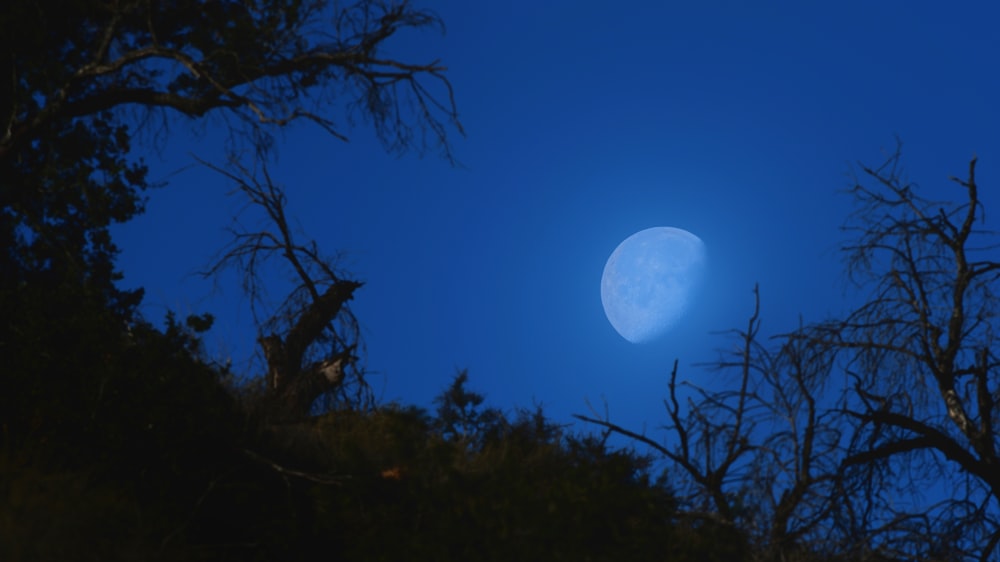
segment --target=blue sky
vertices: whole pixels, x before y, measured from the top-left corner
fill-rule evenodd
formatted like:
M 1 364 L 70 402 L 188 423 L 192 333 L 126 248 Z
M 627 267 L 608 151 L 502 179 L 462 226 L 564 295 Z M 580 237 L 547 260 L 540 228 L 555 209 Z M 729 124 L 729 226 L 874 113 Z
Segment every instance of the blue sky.
M 760 283 L 764 334 L 776 334 L 844 310 L 854 298 L 844 282 L 838 246 L 845 238 L 839 228 L 852 208 L 845 194 L 854 162 L 877 164 L 901 137 L 908 174 L 929 194 L 945 199 L 962 194 L 946 178 L 963 174 L 973 153 L 980 155 L 979 178 L 987 211 L 1000 208 L 995 185 L 1000 156 L 998 7 L 990 3 L 888 2 L 631 2 L 626 5 L 577 1 L 481 2 L 451 0 L 420 3 L 438 12 L 448 27 L 443 37 L 430 31 L 400 36 L 388 53 L 420 61 L 441 58 L 454 85 L 466 137 L 454 137 L 458 169 L 433 155 L 388 156 L 359 122 L 345 144 L 303 124 L 284 133 L 272 175 L 288 189 L 290 213 L 328 253 L 343 252 L 342 266 L 366 283 L 353 303 L 367 343 L 370 378 L 380 399 L 428 405 L 459 369 L 468 368 L 472 386 L 504 409 L 541 403 L 558 422 L 606 399 L 612 420 L 634 428 L 660 425 L 667 373 L 676 357 L 684 379 L 715 388 L 727 378 L 699 366 L 733 343 L 715 332 L 744 327 L 753 304 L 752 287 Z M 182 314 L 212 312 L 218 320 L 208 339 L 211 353 L 245 367 L 256 334 L 237 285 L 225 281 L 218 288 L 194 275 L 226 241 L 224 228 L 241 203 L 224 195 L 231 187 L 207 169 L 189 168 L 192 152 L 214 156 L 213 130 L 191 137 L 178 122 L 160 154 L 147 154 L 153 177 L 170 183 L 151 194 L 147 213 L 117 230 L 126 285 L 146 287 L 145 315 L 156 321 L 170 308 Z M 607 257 L 626 236 L 655 225 L 690 230 L 705 241 L 709 261 L 705 285 L 683 321 L 654 344 L 634 345 L 619 337 L 603 315 L 599 280 Z

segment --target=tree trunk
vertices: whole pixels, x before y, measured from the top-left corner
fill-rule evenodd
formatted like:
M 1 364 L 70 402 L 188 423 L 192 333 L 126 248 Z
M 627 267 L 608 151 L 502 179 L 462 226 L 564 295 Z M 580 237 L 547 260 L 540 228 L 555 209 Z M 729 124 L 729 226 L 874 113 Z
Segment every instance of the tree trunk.
M 308 365 L 302 365 L 306 350 L 317 340 L 326 326 L 336 318 L 345 302 L 352 298 L 353 291 L 362 285 L 352 281 L 338 281 L 332 285 L 302 313 L 284 338 L 276 334 L 271 334 L 260 339 L 267 364 L 265 406 L 268 417 L 274 420 L 284 420 L 299 419 L 308 416 L 311 406 L 320 395 L 339 386 L 344 378 L 344 369 L 356 359 L 352 354 L 353 345 L 322 361 Z

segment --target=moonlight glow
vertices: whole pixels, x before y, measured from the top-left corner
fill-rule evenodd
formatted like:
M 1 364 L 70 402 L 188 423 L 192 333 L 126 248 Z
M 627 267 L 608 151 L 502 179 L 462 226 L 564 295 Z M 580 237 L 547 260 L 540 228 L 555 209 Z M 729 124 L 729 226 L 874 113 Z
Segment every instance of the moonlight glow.
M 601 284 L 601 298 L 607 318 L 620 335 L 630 342 L 637 343 L 653 340 L 674 325 L 683 314 L 694 290 L 701 280 L 706 261 L 704 244 L 698 237 L 688 231 L 671 227 L 656 227 L 640 231 L 623 241 L 612 253 L 605 266 Z

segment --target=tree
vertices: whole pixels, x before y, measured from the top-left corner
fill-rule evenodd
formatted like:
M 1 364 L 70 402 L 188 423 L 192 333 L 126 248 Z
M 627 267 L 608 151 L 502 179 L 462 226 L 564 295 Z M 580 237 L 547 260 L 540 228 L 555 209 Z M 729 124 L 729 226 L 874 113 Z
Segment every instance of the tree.
M 141 192 L 149 187 L 142 159 L 130 159 L 134 134 L 143 130 L 152 137 L 166 131 L 175 116 L 201 122 L 216 115 L 229 127 L 235 142 L 247 139 L 259 154 L 271 148 L 273 130 L 299 120 L 315 123 L 337 138 L 347 139 L 336 111 L 369 119 L 388 148 L 399 151 L 437 146 L 450 158 L 449 124 L 461 132 L 451 88 L 441 64 L 409 62 L 381 56 L 383 45 L 401 29 L 441 26 L 437 16 L 403 2 L 361 0 L 349 6 L 324 1 L 278 0 L 251 2 L 189 0 L 166 3 L 135 0 L 110 3 L 81 1 L 68 3 L 53 1 L 8 1 L 0 13 L 0 58 L 5 61 L 3 105 L 0 109 L 0 211 L 0 239 L 6 247 L 4 269 L 8 291 L 31 272 L 85 278 L 133 307 L 138 297 L 115 293 L 112 261 L 116 251 L 106 227 L 127 220 L 142 210 Z
M 740 529 L 750 538 L 755 559 L 984 560 L 996 558 L 1000 541 L 1000 467 L 997 454 L 1000 381 L 994 336 L 998 327 L 998 295 L 994 289 L 1000 270 L 985 230 L 974 157 L 964 179 L 951 178 L 964 192 L 959 204 L 926 200 L 902 175 L 899 147 L 880 167 L 861 166 L 866 181 L 857 178 L 850 192 L 858 204 L 845 229 L 856 236 L 845 247 L 849 275 L 864 295 L 863 304 L 842 318 L 808 324 L 763 343 L 759 338 L 758 306 L 744 331 L 737 332 L 736 353 L 722 357 L 715 365 L 738 373 L 731 388 L 712 392 L 695 387 L 685 410 L 680 403 L 675 362 L 665 402 L 669 440 L 663 443 L 613 423 L 606 415 L 577 417 L 643 443 L 669 461 L 685 514 Z
M 442 435 L 450 439 L 462 441 L 472 448 L 481 447 L 486 439 L 491 438 L 490 429 L 496 430 L 499 426 L 498 421 L 502 419 L 502 412 L 492 408 L 480 408 L 485 399 L 484 395 L 468 390 L 465 385 L 468 381 L 468 371 L 462 371 L 456 375 L 448 389 L 436 398 L 434 402 L 437 406 L 436 416 L 437 428 Z
M 760 341 L 760 316 L 759 293 L 754 287 L 755 307 L 745 329 L 731 333 L 738 344 L 710 366 L 724 375 L 735 371 L 734 389 L 711 391 L 683 382 L 693 390 L 684 409 L 679 398 L 677 361 L 670 374 L 665 405 L 669 441 L 662 442 L 613 423 L 606 414 L 603 418 L 581 415 L 575 417 L 638 441 L 668 460 L 673 469 L 671 484 L 677 489 L 683 516 L 702 525 L 715 526 L 747 537 L 751 543 L 750 556 L 756 560 L 801 560 L 820 552 L 842 552 L 852 549 L 852 538 L 834 527 L 835 517 L 843 507 L 844 484 L 838 476 L 842 430 L 834 412 L 823 404 L 822 395 L 832 368 L 830 356 L 823 348 L 815 349 L 795 337 L 783 336 L 775 349 Z
M 0 7 L 0 242 L 0 306 L 7 320 L 0 328 L 0 351 L 6 362 L 3 396 L 54 396 L 66 388 L 66 400 L 97 393 L 83 385 L 101 383 L 78 375 L 125 341 L 143 293 L 119 290 L 114 262 L 117 251 L 108 228 L 143 211 L 143 191 L 150 187 L 144 162 L 132 153 L 137 139 L 152 149 L 178 119 L 204 127 L 209 117 L 229 129 L 232 150 L 249 149 L 256 159 L 268 157 L 275 131 L 294 122 L 313 122 L 336 138 L 346 139 L 347 126 L 358 117 L 371 123 L 389 151 L 438 149 L 450 159 L 449 131 L 462 132 L 445 68 L 436 61 L 415 62 L 383 56 L 384 47 L 401 29 L 442 27 L 438 17 L 405 1 L 359 0 L 351 4 L 299 0 L 147 2 L 143 0 L 62 2 L 13 0 Z M 287 362 L 294 363 L 318 329 L 310 310 L 330 319 L 336 307 L 325 305 L 302 311 L 298 342 L 283 342 Z M 4 417 L 9 428 L 31 427 L 33 421 Z M 24 404 L 12 403 L 7 412 L 23 410 Z M 341 282 L 338 295 L 352 286 Z M 53 382 L 68 377 L 65 388 Z
M 116 251 L 107 230 L 108 224 L 127 220 L 142 210 L 140 193 L 148 187 L 143 161 L 128 161 L 136 128 L 155 134 L 154 122 L 166 132 L 171 116 L 199 120 L 217 114 L 230 127 L 234 139 L 248 139 L 257 152 L 267 152 L 275 129 L 300 120 L 317 124 L 337 138 L 347 139 L 333 112 L 342 111 L 369 119 L 388 148 L 399 151 L 437 146 L 450 158 L 447 134 L 449 124 L 461 132 L 450 84 L 438 62 L 414 63 L 380 56 L 384 44 L 401 29 L 442 26 L 435 14 L 414 8 L 407 2 L 360 0 L 349 7 L 324 1 L 291 0 L 151 3 L 137 0 L 109 3 L 81 1 L 69 3 L 52 1 L 6 3 L 0 17 L 4 40 L 0 56 L 11 64 L 4 74 L 6 103 L 0 110 L 0 175 L 3 179 L 1 239 L 10 252 L 4 271 L 69 270 L 97 279 L 108 291 L 114 278 L 111 262 Z
M 164 4 L 135 1 L 109 4 L 94 2 L 11 2 L 4 12 L 6 58 L 13 62 L 9 82 L 13 96 L 11 107 L 3 113 L 6 120 L 0 148 L 0 159 L 19 151 L 51 132 L 52 126 L 129 107 L 149 111 L 169 109 L 195 119 L 214 112 L 225 113 L 243 123 L 258 142 L 268 141 L 267 125 L 282 126 L 300 119 L 314 122 L 339 138 L 346 138 L 329 109 L 346 102 L 372 121 L 377 131 L 391 148 L 427 147 L 426 133 L 449 155 L 446 123 L 459 126 L 450 85 L 437 61 L 421 65 L 379 56 L 384 43 L 400 29 L 442 25 L 433 13 L 415 9 L 406 1 L 361 0 L 347 7 L 325 1 L 277 0 L 250 2 L 186 0 Z M 443 93 L 433 93 L 423 79 L 428 77 L 443 87 Z
M 958 203 L 932 201 L 922 197 L 901 171 L 899 146 L 880 167 L 861 167 L 868 182 L 857 180 L 851 191 L 858 208 L 846 226 L 857 238 L 846 246 L 849 273 L 861 288 L 871 291 L 865 303 L 844 318 L 809 326 L 798 335 L 806 342 L 833 350 L 849 383 L 840 407 L 852 430 L 843 468 L 873 482 L 871 501 L 884 510 L 878 519 L 870 521 L 868 532 L 888 550 L 899 550 L 917 556 L 986 559 L 996 555 L 1000 536 L 997 505 L 1000 500 L 1000 459 L 997 454 L 1000 375 L 995 336 L 998 328 L 998 295 L 995 289 L 1000 263 L 993 261 L 989 233 L 979 229 L 985 217 L 976 180 L 976 158 L 971 159 L 965 179 L 951 178 L 963 193 Z M 928 508 L 908 510 L 891 496 L 907 490 L 926 489 L 930 484 L 946 492 Z
M 214 263 L 203 274 L 209 278 L 228 268 L 234 268 L 243 275 L 243 290 L 250 300 L 252 313 L 261 333 L 258 339 L 266 364 L 263 399 L 263 413 L 271 421 L 288 421 L 308 415 L 317 399 L 324 394 L 332 397 L 331 405 L 369 407 L 373 405 L 373 398 L 354 354 L 359 344 L 359 326 L 347 303 L 362 284 L 347 278 L 335 268 L 335 259 L 322 256 L 314 239 L 302 244 L 285 211 L 286 193 L 272 180 L 265 163 L 261 167 L 261 178 L 233 158 L 227 169 L 201 161 L 235 183 L 237 191 L 247 198 L 252 205 L 264 211 L 266 222 L 257 230 L 247 231 L 237 217 L 231 230 L 233 238 Z M 263 272 L 275 257 L 288 267 L 294 285 L 277 309 L 271 310 L 266 301 Z
M 110 227 L 142 213 L 145 190 L 152 187 L 137 147 L 155 151 L 177 122 L 197 129 L 219 125 L 230 133 L 228 147 L 234 154 L 244 150 L 263 163 L 272 153 L 274 132 L 295 122 L 313 123 L 343 141 L 355 120 L 370 124 L 390 152 L 438 150 L 450 160 L 449 134 L 462 132 L 445 67 L 436 62 L 384 56 L 385 48 L 402 29 L 442 28 L 437 16 L 406 1 L 360 0 L 348 4 L 321 0 L 39 1 L 13 0 L 0 3 L 0 312 L 0 469 L 6 476 L 0 495 L 21 498 L 0 515 L 5 556 L 33 558 L 97 552 L 126 559 L 244 559 L 274 544 L 295 546 L 291 512 L 287 474 L 246 455 L 242 420 L 219 381 L 225 374 L 200 355 L 198 334 L 211 324 L 207 317 L 191 317 L 185 324 L 168 315 L 165 328 L 157 328 L 136 313 L 143 292 L 120 290 Z M 357 285 L 338 274 L 331 290 L 320 260 L 310 263 L 309 246 L 287 237 L 287 247 L 306 267 L 305 282 L 319 298 L 285 310 L 287 324 L 273 324 L 288 362 L 308 368 L 318 343 L 333 335 L 329 326 L 354 322 L 342 304 Z M 312 393 L 298 383 L 275 395 L 275 410 L 299 412 Z M 108 537 L 94 537 L 105 514 L 129 529 Z M 57 522 L 32 518 L 21 526 L 18 508 L 53 515 Z M 320 368 L 326 380 L 337 379 L 337 364 Z M 47 494 L 52 475 L 68 483 Z M 351 344 L 339 348 L 348 370 Z M 283 203 L 283 193 L 260 193 Z M 276 370 L 271 380 L 292 380 Z

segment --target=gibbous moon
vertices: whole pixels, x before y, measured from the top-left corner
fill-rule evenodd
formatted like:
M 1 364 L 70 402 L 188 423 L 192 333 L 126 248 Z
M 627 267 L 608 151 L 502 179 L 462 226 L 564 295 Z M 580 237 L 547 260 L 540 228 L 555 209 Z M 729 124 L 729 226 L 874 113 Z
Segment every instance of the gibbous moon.
M 655 227 L 640 231 L 624 240 L 612 253 L 604 268 L 601 284 L 601 298 L 607 318 L 618 333 L 632 343 L 648 342 L 663 334 L 680 319 L 703 276 L 706 262 L 705 246 L 701 239 L 686 230 L 670 227 Z

